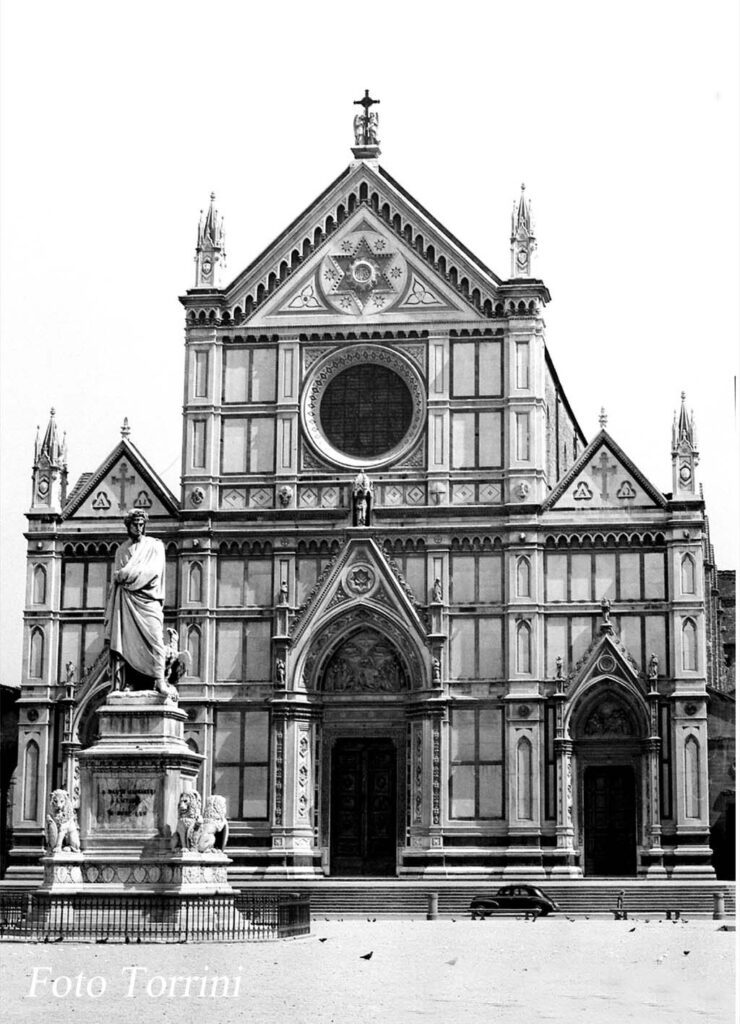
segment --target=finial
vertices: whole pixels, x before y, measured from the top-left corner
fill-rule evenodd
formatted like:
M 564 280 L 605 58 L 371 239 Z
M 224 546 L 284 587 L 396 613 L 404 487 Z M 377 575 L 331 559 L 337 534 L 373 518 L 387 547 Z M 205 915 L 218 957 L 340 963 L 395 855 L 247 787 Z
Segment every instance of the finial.
M 682 390 L 681 394 L 681 398 L 682 402 L 685 401 L 686 396 L 686 392 Z
M 122 439 L 128 438 L 131 432 L 128 419 L 127 417 L 124 417 L 124 420 L 120 430 Z
M 378 133 L 379 121 L 378 113 L 370 109 L 374 104 L 379 104 L 380 100 L 371 98 L 367 88 L 363 97 L 352 104 L 363 107 L 362 113 L 357 113 L 354 118 L 353 126 L 355 138 L 355 144 L 352 148 L 353 154 L 360 159 L 371 157 L 376 157 L 380 154 Z
M 213 202 L 215 201 L 216 195 L 215 197 L 215 192 L 212 191 L 210 194 L 210 201 Z
M 600 412 L 599 419 L 599 425 L 602 430 L 606 429 L 607 423 L 607 415 L 605 411 L 604 407 L 602 407 Z
M 55 416 L 55 407 L 51 407 L 50 410 L 50 416 Z
M 524 182 L 523 184 L 522 182 L 521 187 L 522 192 L 524 192 L 526 188 L 526 186 Z

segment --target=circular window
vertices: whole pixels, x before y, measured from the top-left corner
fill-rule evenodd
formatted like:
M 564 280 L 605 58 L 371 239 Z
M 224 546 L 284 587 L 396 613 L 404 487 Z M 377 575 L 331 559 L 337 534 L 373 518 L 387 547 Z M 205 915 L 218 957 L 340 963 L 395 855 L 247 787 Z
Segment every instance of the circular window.
M 333 353 L 313 367 L 303 393 L 303 423 L 307 436 L 318 452 L 336 464 L 351 468 L 372 468 L 388 464 L 409 450 L 419 437 L 425 421 L 424 391 L 418 370 L 405 355 L 382 346 L 361 345 Z
M 388 368 L 374 364 L 364 364 L 342 371 L 330 382 L 323 395 L 319 409 L 319 419 L 322 430 L 330 444 L 342 453 L 362 459 L 372 459 L 385 454 L 395 448 L 405 437 L 412 420 L 412 400 L 407 386 L 398 374 Z

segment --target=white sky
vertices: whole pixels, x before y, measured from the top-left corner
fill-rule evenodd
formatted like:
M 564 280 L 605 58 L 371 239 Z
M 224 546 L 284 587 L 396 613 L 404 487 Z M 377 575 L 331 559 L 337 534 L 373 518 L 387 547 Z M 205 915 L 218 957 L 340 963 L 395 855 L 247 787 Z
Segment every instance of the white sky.
M 184 312 L 176 298 L 192 285 L 197 215 L 214 189 L 226 226 L 230 278 L 241 270 L 349 163 L 354 100 L 367 89 L 380 98 L 382 165 L 501 277 L 509 274 L 509 215 L 523 180 L 531 197 L 540 252 L 535 268 L 554 296 L 546 312 L 548 343 L 565 390 L 588 438 L 596 432 L 599 408 L 606 406 L 611 434 L 661 491 L 671 490 L 670 427 L 683 388 L 697 415 L 704 486 L 719 566 L 734 567 L 737 547 L 737 455 L 734 392 L 738 350 L 738 7 L 736 0 L 592 2 L 339 3 L 101 2 L 3 0 L 2 11 L 2 313 L 0 680 L 19 681 L 25 554 L 23 538 L 36 425 L 45 426 L 51 404 L 69 441 L 70 482 L 95 469 L 117 442 L 123 416 L 130 417 L 133 441 L 178 494 Z

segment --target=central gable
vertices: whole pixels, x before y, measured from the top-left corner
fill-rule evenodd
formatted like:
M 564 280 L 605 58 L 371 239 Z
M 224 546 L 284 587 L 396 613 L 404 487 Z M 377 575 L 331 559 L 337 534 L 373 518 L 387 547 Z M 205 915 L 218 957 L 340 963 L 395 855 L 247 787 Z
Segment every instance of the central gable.
M 425 320 L 440 318 L 468 321 L 481 315 L 442 278 L 427 266 L 423 258 L 385 226 L 380 218 L 367 208 L 360 208 L 331 238 L 326 240 L 300 270 L 287 281 L 249 322 L 250 326 L 268 328 L 288 319 L 301 319 L 310 324 L 404 321 L 418 317 Z
M 291 316 L 308 322 L 358 321 L 404 319 L 422 310 L 426 317 L 488 318 L 494 315 L 501 280 L 380 167 L 362 160 L 345 171 L 215 299 L 236 322 L 254 327 L 279 324 Z M 190 292 L 185 304 L 204 302 L 203 295 Z

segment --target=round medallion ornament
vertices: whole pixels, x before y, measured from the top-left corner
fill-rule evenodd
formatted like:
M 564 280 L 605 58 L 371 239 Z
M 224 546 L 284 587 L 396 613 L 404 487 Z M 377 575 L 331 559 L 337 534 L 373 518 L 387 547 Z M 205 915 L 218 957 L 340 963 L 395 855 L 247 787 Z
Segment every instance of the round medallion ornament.
M 370 566 L 363 564 L 354 564 L 347 572 L 345 578 L 345 584 L 348 590 L 356 596 L 365 596 L 374 588 L 376 581 L 376 576 L 374 571 Z
M 201 487 L 195 487 L 192 491 L 190 497 L 191 504 L 196 507 L 201 505 L 205 498 L 205 490 Z
M 684 710 L 686 715 L 692 717 L 696 715 L 698 711 L 698 706 L 694 703 L 688 703 L 684 705 Z
M 518 716 L 524 719 L 530 717 L 531 713 L 531 709 L 529 705 L 524 704 L 518 707 Z
M 32 723 L 36 722 L 39 717 L 39 713 L 37 709 L 32 708 L 27 711 L 26 717 L 28 721 Z
M 391 239 L 374 230 L 367 222 L 360 230 L 350 232 L 333 244 L 321 263 L 318 276 L 318 282 L 322 297 L 331 308 L 346 316 L 363 317 L 388 311 L 402 301 L 407 289 L 409 273 L 408 264 Z
M 616 661 L 611 655 L 606 654 L 598 659 L 597 666 L 600 672 L 607 674 L 613 672 L 616 667 Z
M 49 481 L 47 477 L 43 477 L 39 480 L 37 488 L 38 492 L 41 497 L 45 497 L 48 493 L 49 489 Z
M 426 421 L 425 391 L 418 369 L 404 354 L 382 346 L 360 344 L 330 354 L 312 367 L 302 395 L 302 419 L 307 438 L 319 455 L 336 465 L 348 468 L 369 470 L 390 464 L 411 449 L 418 439 Z

